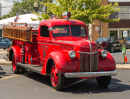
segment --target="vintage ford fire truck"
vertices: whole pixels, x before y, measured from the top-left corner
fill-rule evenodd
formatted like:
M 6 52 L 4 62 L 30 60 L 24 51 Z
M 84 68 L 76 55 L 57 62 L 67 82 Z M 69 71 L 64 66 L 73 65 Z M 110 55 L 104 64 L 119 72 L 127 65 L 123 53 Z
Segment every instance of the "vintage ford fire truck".
M 66 17 L 66 19 L 57 19 L 43 20 L 39 25 L 38 34 L 33 34 L 32 31 L 32 27 L 28 27 L 26 23 L 25 26 L 20 26 L 16 24 L 18 23 L 11 23 L 11 25 L 7 25 L 3 26 L 3 37 L 9 38 L 13 40 L 12 45 L 12 46 L 9 51 L 9 60 L 12 60 L 12 68 L 14 73 L 17 74 L 21 74 L 25 72 L 25 69 L 28 70 L 44 75 L 49 75 L 50 77 L 51 82 L 52 86 L 55 90 L 61 90 L 63 87 L 65 82 L 65 78 L 72 78 L 89 79 L 96 78 L 97 81 L 100 87 L 105 87 L 109 85 L 111 80 L 111 76 L 113 76 L 117 74 L 116 70 L 115 72 L 116 66 L 115 61 L 112 56 L 109 52 L 103 49 L 105 46 L 106 48 L 106 44 L 107 43 L 103 42 L 99 45 L 103 48 L 99 49 L 98 50 L 97 44 L 94 42 L 88 39 L 88 32 L 86 25 L 82 21 L 76 20 L 69 20 L 70 16 L 71 16 L 69 11 L 68 13 L 64 13 L 63 17 Z

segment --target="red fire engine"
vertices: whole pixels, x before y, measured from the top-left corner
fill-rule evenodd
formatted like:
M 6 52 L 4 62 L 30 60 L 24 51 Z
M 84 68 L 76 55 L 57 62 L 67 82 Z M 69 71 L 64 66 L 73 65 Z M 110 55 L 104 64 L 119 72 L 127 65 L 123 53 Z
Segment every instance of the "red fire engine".
M 96 79 L 98 83 L 101 87 L 105 87 L 108 86 L 111 80 L 111 76 L 113 76 L 117 74 L 116 70 L 115 72 L 116 66 L 115 61 L 112 56 L 109 52 L 103 49 L 105 46 L 106 48 L 106 43 L 104 42 L 99 45 L 102 47 L 102 49 L 98 49 L 97 44 L 94 42 L 88 39 L 88 34 L 86 25 L 82 21 L 76 20 L 69 20 L 70 16 L 71 16 L 69 12 L 64 14 L 65 19 L 57 19 L 45 20 L 41 21 L 40 26 L 39 24 L 38 34 L 33 34 L 32 31 L 32 27 L 28 27 L 27 25 L 23 26 L 15 25 L 18 23 L 11 23 L 11 25 L 7 25 L 3 26 L 3 37 L 5 37 L 9 38 L 13 40 L 12 45 L 12 46 L 9 51 L 9 60 L 12 60 L 12 68 L 14 73 L 17 74 L 21 74 L 25 72 L 25 69 L 44 75 L 49 75 L 51 80 L 52 85 L 55 90 L 59 90 L 63 88 L 65 82 L 65 78 L 72 78 L 89 79 L 96 78 Z

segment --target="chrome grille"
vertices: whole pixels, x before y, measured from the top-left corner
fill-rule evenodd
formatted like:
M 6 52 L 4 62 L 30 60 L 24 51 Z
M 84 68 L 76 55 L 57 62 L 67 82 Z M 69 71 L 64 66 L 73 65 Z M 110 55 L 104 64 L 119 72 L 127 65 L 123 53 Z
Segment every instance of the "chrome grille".
M 89 55 L 87 54 L 80 54 L 80 72 L 94 72 L 98 71 L 98 53 L 96 54 Z

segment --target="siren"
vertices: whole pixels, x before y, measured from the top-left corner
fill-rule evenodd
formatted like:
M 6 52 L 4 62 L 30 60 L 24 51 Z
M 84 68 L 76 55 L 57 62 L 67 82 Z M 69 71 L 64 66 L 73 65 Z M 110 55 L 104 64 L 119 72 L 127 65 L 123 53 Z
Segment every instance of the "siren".
M 66 18 L 67 20 L 71 17 L 71 13 L 70 12 L 66 12 L 62 14 L 62 17 Z

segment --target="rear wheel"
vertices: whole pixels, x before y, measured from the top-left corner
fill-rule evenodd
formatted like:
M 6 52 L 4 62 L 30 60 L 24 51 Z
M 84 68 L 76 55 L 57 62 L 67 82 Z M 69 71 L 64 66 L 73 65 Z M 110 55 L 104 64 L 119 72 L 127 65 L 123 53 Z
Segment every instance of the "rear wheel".
M 25 69 L 16 65 L 16 61 L 15 56 L 13 53 L 12 60 L 12 69 L 15 75 L 16 74 L 23 74 L 25 71 Z
M 57 91 L 62 89 L 64 85 L 65 81 L 65 78 L 63 74 L 62 74 L 57 70 L 55 65 L 53 64 L 51 68 L 50 74 L 50 78 L 52 86 L 56 91 L 57 89 Z
M 100 87 L 106 87 L 110 84 L 111 80 L 111 76 L 104 76 L 96 78 L 97 81 Z

